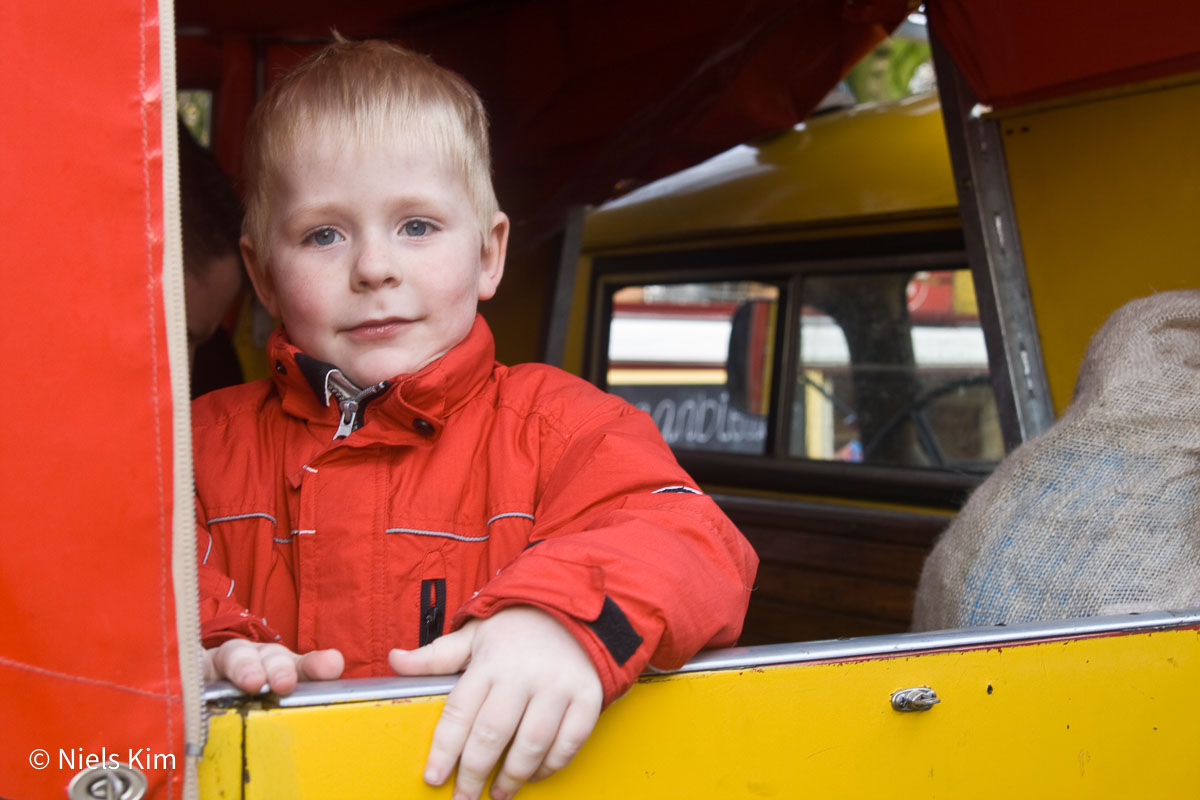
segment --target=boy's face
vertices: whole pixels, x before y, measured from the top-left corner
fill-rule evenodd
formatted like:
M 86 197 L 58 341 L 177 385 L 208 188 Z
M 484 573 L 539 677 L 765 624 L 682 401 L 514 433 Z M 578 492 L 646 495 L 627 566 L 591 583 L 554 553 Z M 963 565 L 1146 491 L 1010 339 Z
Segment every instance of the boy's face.
M 317 134 L 300 134 L 292 161 L 279 169 L 268 227 L 269 262 L 261 263 L 250 240 L 243 238 L 242 247 L 248 270 L 266 310 L 281 319 L 292 342 L 308 355 L 336 365 L 360 387 L 419 370 L 458 344 L 472 328 L 478 301 L 493 296 L 502 274 L 508 229 L 508 218 L 498 212 L 487 235 L 483 235 L 463 177 L 441 163 L 431 147 L 422 143 L 362 144 Z

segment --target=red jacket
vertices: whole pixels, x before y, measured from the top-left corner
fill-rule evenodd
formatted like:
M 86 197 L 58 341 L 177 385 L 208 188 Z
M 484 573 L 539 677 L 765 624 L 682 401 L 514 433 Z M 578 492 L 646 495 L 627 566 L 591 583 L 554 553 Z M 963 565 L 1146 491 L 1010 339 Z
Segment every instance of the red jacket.
M 697 490 L 644 413 L 553 367 L 533 364 L 509 368 L 495 363 L 492 335 L 480 317 L 466 340 L 421 372 L 398 377 L 360 409 L 348 436 L 335 438 L 341 419 L 336 398 L 326 406 L 328 366 L 302 355 L 277 331 L 267 348 L 275 377 L 201 396 L 193 405 L 203 638 L 208 648 L 233 637 L 282 642 L 295 651 L 337 647 L 346 656 L 346 677 L 391 675 L 385 658 L 392 647 L 414 648 L 463 623 L 513 605 L 532 605 L 551 613 L 579 639 L 598 671 L 608 703 L 625 691 L 648 664 L 661 670 L 677 667 L 703 647 L 732 646 L 740 632 L 758 560 L 749 545 L 710 498 Z

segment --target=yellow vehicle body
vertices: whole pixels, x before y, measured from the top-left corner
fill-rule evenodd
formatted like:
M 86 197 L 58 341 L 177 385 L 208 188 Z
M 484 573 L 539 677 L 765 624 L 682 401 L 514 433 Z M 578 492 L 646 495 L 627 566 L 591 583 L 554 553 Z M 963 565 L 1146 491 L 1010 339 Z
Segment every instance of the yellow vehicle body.
M 1200 153 L 1190 133 L 1200 124 L 1200 78 L 1189 76 L 1172 82 L 1118 91 L 1002 116 L 1006 155 L 1032 299 L 1055 407 L 1060 413 L 1070 401 L 1078 366 L 1091 336 L 1112 312 L 1129 300 L 1152 293 L 1200 286 L 1200 227 L 1195 222 L 1200 203 Z
M 612 202 L 588 217 L 583 243 L 585 253 L 616 248 L 631 250 L 644 243 L 689 242 L 731 238 L 743 240 L 805 229 L 828 236 L 831 228 L 849 226 L 860 232 L 889 221 L 938 218 L 957 224 L 956 199 L 937 99 L 923 94 L 893 104 L 864 106 L 822 114 L 783 134 L 730 151 L 676 177 L 659 181 L 635 197 Z M 910 153 L 912 158 L 896 159 L 895 153 Z M 940 150 L 928 144 L 942 139 Z
M 1082 637 L 1002 644 L 991 642 L 933 652 L 820 659 L 823 648 L 847 650 L 854 642 L 814 643 L 803 656 L 816 662 L 734 668 L 645 678 L 603 715 L 592 738 L 567 770 L 521 790 L 525 798 L 607 798 L 914 797 L 1185 797 L 1194 793 L 1200 773 L 1193 751 L 1200 732 L 1200 628 L 1190 626 L 1137 632 L 1092 632 Z M 259 706 L 218 712 L 210 721 L 210 739 L 200 773 L 203 797 L 356 799 L 450 797 L 449 787 L 431 789 L 420 781 L 426 752 L 444 698 L 438 696 L 282 708 Z M 902 713 L 891 708 L 892 693 L 910 687 L 932 687 L 940 701 L 928 711 Z M 768 646 L 734 654 L 745 659 Z

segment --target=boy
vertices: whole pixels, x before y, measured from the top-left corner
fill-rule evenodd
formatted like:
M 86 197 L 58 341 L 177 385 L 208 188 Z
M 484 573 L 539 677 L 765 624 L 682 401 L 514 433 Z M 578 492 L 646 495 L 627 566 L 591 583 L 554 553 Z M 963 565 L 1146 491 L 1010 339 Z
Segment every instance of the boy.
M 431 746 L 424 779 L 440 786 L 458 764 L 455 797 L 474 799 L 511 740 L 490 794 L 499 800 L 567 764 L 589 734 L 601 708 L 623 694 L 643 669 L 676 667 L 702 647 L 732 645 L 740 630 L 757 561 L 746 541 L 678 466 L 647 415 L 563 372 L 540 364 L 507 368 L 494 362 L 491 335 L 475 306 L 493 295 L 502 275 L 509 224 L 491 188 L 485 112 L 471 86 L 422 57 L 383 42 L 336 42 L 306 61 L 266 93 L 247 131 L 247 213 L 242 253 L 261 302 L 284 323 L 267 346 L 274 379 L 212 393 L 194 404 L 203 632 L 210 678 L 226 677 L 245 690 L 291 691 L 297 680 L 393 674 L 444 674 L 466 669 L 447 701 Z

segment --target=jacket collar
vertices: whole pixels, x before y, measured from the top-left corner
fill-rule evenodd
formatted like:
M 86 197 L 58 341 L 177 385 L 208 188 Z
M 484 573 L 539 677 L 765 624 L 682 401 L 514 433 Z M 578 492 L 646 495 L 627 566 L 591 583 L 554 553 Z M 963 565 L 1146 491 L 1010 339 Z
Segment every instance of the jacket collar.
M 411 436 L 417 441 L 435 441 L 448 417 L 482 389 L 494 369 L 494 339 L 486 323 L 479 314 L 465 339 L 440 358 L 416 373 L 400 375 L 377 385 L 376 391 L 367 394 L 363 416 L 346 443 L 363 444 L 379 441 L 403 443 Z M 343 379 L 337 366 L 309 357 L 292 344 L 281 327 L 273 332 L 267 345 L 268 360 L 273 367 L 273 379 L 285 412 L 306 421 L 314 431 L 328 427 L 330 440 L 337 433 L 349 433 L 337 399 Z

